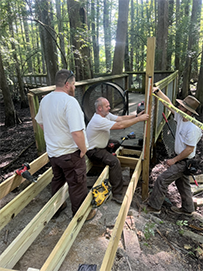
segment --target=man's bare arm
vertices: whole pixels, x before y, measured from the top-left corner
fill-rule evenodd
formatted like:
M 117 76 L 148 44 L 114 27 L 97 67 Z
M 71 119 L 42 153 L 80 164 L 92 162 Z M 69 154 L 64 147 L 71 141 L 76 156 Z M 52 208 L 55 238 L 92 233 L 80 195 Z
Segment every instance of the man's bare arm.
M 81 159 L 85 154 L 87 151 L 86 145 L 85 142 L 85 137 L 83 131 L 83 130 L 79 131 L 76 131 L 71 133 L 73 138 L 73 139 L 78 147 L 81 151 L 80 155 Z
M 140 116 L 140 113 L 138 117 L 134 117 L 126 120 L 122 120 L 115 123 L 111 128 L 111 130 L 115 130 L 127 128 L 141 121 L 145 121 L 148 120 L 149 116 L 148 114 L 141 114 Z
M 180 161 L 186 158 L 193 152 L 194 148 L 194 146 L 192 146 L 186 145 L 186 148 L 178 155 L 171 159 L 169 159 L 166 161 L 167 165 L 171 166 L 172 165 L 179 161 Z

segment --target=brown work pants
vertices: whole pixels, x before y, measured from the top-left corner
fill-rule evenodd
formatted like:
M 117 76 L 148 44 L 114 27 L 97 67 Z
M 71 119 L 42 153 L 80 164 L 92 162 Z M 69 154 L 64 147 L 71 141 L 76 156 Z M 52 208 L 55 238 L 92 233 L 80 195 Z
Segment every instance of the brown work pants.
M 64 155 L 59 157 L 55 157 L 49 158 L 51 163 L 54 177 L 53 177 L 51 185 L 52 187 L 52 196 L 67 182 L 68 186 L 69 195 L 72 206 L 72 212 L 73 216 L 77 211 L 88 193 L 87 189 L 86 176 L 86 166 L 85 157 L 80 158 L 80 150 L 73 153 Z
M 165 171 L 161 174 L 158 177 L 154 185 L 154 187 L 149 199 L 149 205 L 154 208 L 158 210 L 160 210 L 162 205 L 164 201 L 168 186 L 169 186 L 174 180 L 177 187 L 181 197 L 183 210 L 187 212 L 193 212 L 194 210 L 194 204 L 192 198 L 192 194 L 190 184 L 189 176 L 184 174 L 184 172 L 186 168 L 186 161 L 183 160 L 171 166 Z
M 115 156 L 106 149 L 99 148 L 95 148 L 93 149 L 88 151 L 86 154 L 90 160 L 103 163 L 104 165 L 108 165 L 109 167 L 109 181 L 112 187 L 112 192 L 114 196 L 116 195 L 120 195 L 122 194 L 123 186 L 122 171 L 121 167 L 120 162 L 116 156 Z

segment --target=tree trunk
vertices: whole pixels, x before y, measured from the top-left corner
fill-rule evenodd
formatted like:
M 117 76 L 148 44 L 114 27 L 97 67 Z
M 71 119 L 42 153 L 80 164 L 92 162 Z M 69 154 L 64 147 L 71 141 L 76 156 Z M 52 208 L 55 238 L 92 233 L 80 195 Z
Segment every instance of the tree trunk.
M 14 106 L 11 96 L 9 88 L 7 82 L 3 65 L 1 53 L 0 54 L 0 87 L 2 91 L 4 102 L 5 120 L 5 126 L 9 127 L 10 126 L 14 126 L 18 123 L 18 119 Z
M 94 69 L 95 73 L 99 73 L 99 40 L 98 42 L 99 35 L 98 26 L 99 28 L 98 22 L 99 12 L 96 12 L 96 19 L 95 16 L 95 0 L 92 0 L 91 5 L 91 9 L 92 27 L 92 40 L 93 44 L 94 62 Z M 97 3 L 97 7 L 96 11 L 98 11 L 98 1 Z
M 50 7 L 49 6 L 49 2 L 44 0 L 39 0 L 35 2 L 39 5 L 37 5 L 37 11 L 39 16 L 40 24 L 40 35 L 43 52 L 44 57 L 46 65 L 47 73 L 47 84 L 50 85 L 54 85 L 55 83 L 55 75 L 58 70 L 57 59 L 57 55 L 55 43 L 55 34 L 52 28 L 51 27 L 51 19 L 48 11 L 49 11 Z
M 126 38 L 128 23 L 128 18 L 129 4 L 129 0 L 124 1 L 120 0 L 119 1 L 119 14 L 117 26 L 116 40 L 116 44 L 114 54 L 113 65 L 112 74 L 121 74 L 123 71 L 124 58 L 125 48 Z
M 80 3 L 74 0 L 67 0 L 69 17 L 70 26 L 71 46 L 73 47 L 76 75 L 76 80 L 78 81 L 86 79 L 91 78 L 91 73 L 90 52 L 89 47 L 87 44 L 87 30 L 86 13 L 85 8 L 81 7 Z
M 192 58 L 193 58 L 195 54 L 195 49 L 194 51 L 196 41 L 197 39 L 197 33 L 199 33 L 198 24 L 198 17 L 200 16 L 201 10 L 201 0 L 193 0 L 193 5 L 192 9 L 191 20 L 189 28 L 190 28 L 189 34 L 188 47 L 186 59 L 185 63 L 185 67 L 183 73 L 183 79 L 182 92 L 182 96 L 183 98 L 187 96 L 189 92 L 190 88 L 190 80 L 191 72 Z
M 169 0 L 168 22 L 169 33 L 168 38 L 167 55 L 167 70 L 171 70 L 172 68 L 172 61 L 173 45 L 173 36 L 172 32 L 173 18 L 174 0 Z
M 202 47 L 201 60 L 200 73 L 199 71 L 198 82 L 197 86 L 196 95 L 197 99 L 200 101 L 200 105 L 198 109 L 198 110 L 199 113 L 203 113 L 203 44 L 202 42 Z
M 167 48 L 168 28 L 168 0 L 162 1 L 164 0 L 158 0 L 158 19 L 157 36 L 156 51 L 155 70 L 166 70 L 167 64 Z
M 180 32 L 179 26 L 180 14 L 180 0 L 176 0 L 176 31 L 175 48 L 175 69 L 178 70 L 179 70 L 180 60 Z
M 24 85 L 21 74 L 20 67 L 18 61 L 18 59 L 16 51 L 15 43 L 11 41 L 11 44 L 13 52 L 13 57 L 15 61 L 15 63 L 16 73 L 18 81 L 19 89 L 21 101 L 21 108 L 25 108 L 29 106 L 28 103 L 28 101 L 24 91 Z M 9 15 L 9 29 L 11 34 L 14 40 L 14 32 L 12 23 L 12 19 Z M 10 6 L 10 4 L 8 4 L 8 9 L 10 13 L 11 14 L 12 14 Z
M 111 70 L 111 35 L 110 18 L 110 13 L 109 0 L 104 0 L 104 7 L 103 22 L 104 34 L 105 50 L 106 64 L 106 68 L 107 72 Z
M 61 14 L 62 14 L 63 4 L 64 6 L 63 2 L 60 1 L 62 0 L 56 0 L 56 8 L 58 23 L 59 40 L 61 51 L 61 58 L 62 68 L 67 69 L 67 64 L 65 54 L 64 37 L 64 35 L 60 33 L 64 33 L 63 26 L 63 22 Z

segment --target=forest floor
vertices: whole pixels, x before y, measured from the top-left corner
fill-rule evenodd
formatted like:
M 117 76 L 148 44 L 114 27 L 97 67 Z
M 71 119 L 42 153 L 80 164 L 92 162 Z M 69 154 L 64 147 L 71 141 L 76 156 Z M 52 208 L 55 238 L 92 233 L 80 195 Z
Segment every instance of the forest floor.
M 132 203 L 130 208 L 119 244 L 112 270 L 117 271 L 137 270 L 141 271 L 154 270 L 180 271 L 183 270 L 203 270 L 203 206 L 197 207 L 194 217 L 189 217 L 172 213 L 169 208 L 173 205 L 180 206 L 182 201 L 174 183 L 169 186 L 167 196 L 160 215 L 154 215 L 148 214 L 145 210 L 145 205 L 141 199 L 141 182 L 139 182 L 133 197 Z M 75 271 L 79 270 L 79 264 L 87 264 L 85 271 L 94 270 L 92 269 L 87 269 L 88 265 L 93 264 L 97 265 L 97 271 L 99 270 L 106 249 L 108 245 L 109 239 L 119 211 L 121 206 L 110 200 L 98 208 L 97 214 L 93 220 L 84 224 L 77 238 L 59 270 L 62 271 Z M 15 127 L 7 128 L 4 125 L 4 108 L 2 100 L 0 106 L 0 138 L 1 146 L 0 153 L 1 157 L 0 166 L 0 184 L 15 172 L 16 169 L 20 168 L 22 164 L 26 162 L 30 163 L 38 157 L 37 152 L 29 109 L 21 109 L 16 103 L 16 109 L 22 123 Z M 68 206 L 57 219 L 52 219 L 47 225 L 20 260 L 13 268 L 16 270 L 25 271 L 30 267 L 40 269 L 71 220 L 71 212 L 69 199 L 67 199 Z M 5 250 L 39 210 L 43 207 L 50 198 L 50 184 L 44 190 L 5 227 L 0 232 L 0 254 Z M 156 155 L 157 159 L 150 171 L 150 190 L 152 187 L 157 177 L 166 167 L 163 161 L 167 156 L 164 146 L 160 141 L 157 145 Z M 198 145 L 196 158 L 199 165 L 198 174 L 203 174 L 203 137 Z M 18 195 L 25 187 L 21 185 L 0 201 L 0 209 Z M 126 180 L 130 180 L 130 170 L 127 168 L 123 168 L 123 175 Z M 92 177 L 88 177 L 88 185 L 91 186 L 95 179 Z M 197 118 L 203 123 L 203 115 Z M 203 199 L 203 194 L 199 193 L 198 197 Z M 192 188 L 195 189 L 195 185 L 191 184 Z

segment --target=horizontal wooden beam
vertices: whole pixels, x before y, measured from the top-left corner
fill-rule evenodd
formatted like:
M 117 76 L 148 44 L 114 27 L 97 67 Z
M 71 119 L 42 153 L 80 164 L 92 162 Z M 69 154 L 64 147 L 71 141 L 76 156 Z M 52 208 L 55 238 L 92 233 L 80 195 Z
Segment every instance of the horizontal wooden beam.
M 26 180 L 23 177 L 16 174 L 13 175 L 0 184 L 0 200 L 17 187 L 23 182 Z M 29 171 L 31 174 L 32 175 L 49 162 L 49 160 L 47 154 L 48 153 L 45 153 L 30 163 L 30 167 Z M 21 166 L 20 164 L 19 168 Z
M 121 166 L 126 167 L 131 167 L 129 168 L 134 169 L 139 159 L 135 158 L 133 158 L 121 156 L 118 155 L 117 157 L 119 160 L 121 164 Z
M 19 261 L 22 256 L 34 241 L 50 220 L 59 208 L 68 197 L 69 196 L 67 183 L 62 187 L 57 192 L 38 213 L 22 231 L 0 256 L 0 266 L 7 268 L 13 268 L 18 261 Z
M 44 264 L 40 270 L 41 271 L 58 271 L 70 249 L 79 232 L 83 225 L 88 215 L 92 208 L 91 204 L 92 198 L 92 192 L 90 191 L 87 196 L 86 198 L 66 229 L 60 239 Z M 108 178 L 109 172 L 109 166 L 106 166 L 100 175 L 96 182 L 94 186 L 101 185 L 102 181 Z
M 117 218 L 113 231 L 111 235 L 111 238 L 104 257 L 100 270 L 101 271 L 111 270 L 114 262 L 114 260 L 116 253 L 123 228 L 128 211 L 129 210 L 133 195 L 137 185 L 139 177 L 141 173 L 142 159 L 142 155 L 141 155 L 134 171 L 123 201 L 122 205 Z
M 1 219 L 0 224 L 0 230 L 12 220 L 21 210 L 31 202 L 34 197 L 39 193 L 51 182 L 53 174 L 52 173 L 52 168 L 49 168 L 48 170 L 39 177 L 36 183 L 31 184 L 16 197 L 0 210 L 0 215 Z

